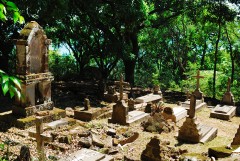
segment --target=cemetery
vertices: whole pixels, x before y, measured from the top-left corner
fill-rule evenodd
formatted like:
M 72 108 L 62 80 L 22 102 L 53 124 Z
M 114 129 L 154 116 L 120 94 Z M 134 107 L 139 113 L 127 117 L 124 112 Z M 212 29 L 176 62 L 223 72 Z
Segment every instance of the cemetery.
M 82 0 L 76 1 L 13 2 L 4 0 L 0 2 L 0 24 L 2 28 L 0 52 L 0 161 L 214 161 L 218 160 L 229 161 L 240 160 L 240 90 L 239 37 L 239 19 L 240 8 L 238 3 L 234 1 L 221 1 L 216 2 L 208 1 L 195 2 L 185 1 L 126 1 L 122 2 L 107 0 L 87 2 Z

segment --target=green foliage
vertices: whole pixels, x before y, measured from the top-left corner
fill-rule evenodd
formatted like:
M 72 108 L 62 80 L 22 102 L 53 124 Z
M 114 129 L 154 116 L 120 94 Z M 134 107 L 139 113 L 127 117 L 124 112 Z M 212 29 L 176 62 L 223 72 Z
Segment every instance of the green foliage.
M 11 13 L 13 14 L 12 18 L 13 18 L 14 23 L 19 22 L 20 24 L 24 23 L 24 17 L 22 16 L 21 15 L 19 10 L 17 6 L 13 2 L 5 0 L 1 0 L 0 7 L 0 19 L 1 21 L 5 21 L 9 18 L 7 18 L 7 14 Z
M 20 80 L 15 77 L 7 75 L 4 71 L 0 70 L 0 82 L 4 96 L 5 95 L 8 93 L 9 93 L 11 98 L 15 95 L 19 98 L 21 97 L 21 94 L 19 90 L 21 89 L 21 84 Z
M 75 78 L 78 74 L 77 70 L 77 66 L 75 58 L 71 55 L 62 55 L 57 51 L 50 51 L 49 58 L 49 67 L 51 72 L 53 73 L 56 80 L 62 80 L 71 79 Z

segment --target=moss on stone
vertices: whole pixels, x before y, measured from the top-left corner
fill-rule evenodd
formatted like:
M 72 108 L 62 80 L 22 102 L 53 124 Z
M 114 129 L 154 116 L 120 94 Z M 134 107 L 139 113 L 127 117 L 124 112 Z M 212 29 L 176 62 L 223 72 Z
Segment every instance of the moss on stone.
M 208 152 L 209 156 L 212 156 L 216 158 L 224 158 L 230 156 L 232 154 L 232 150 L 233 151 L 239 147 L 240 146 L 234 146 L 236 145 L 232 146 L 232 149 L 228 149 L 224 146 L 218 147 L 213 147 L 208 149 Z
M 182 158 L 187 157 L 194 157 L 198 159 L 199 160 L 205 160 L 209 158 L 206 156 L 201 155 L 203 154 L 195 153 L 184 153 L 186 154 L 182 154 Z

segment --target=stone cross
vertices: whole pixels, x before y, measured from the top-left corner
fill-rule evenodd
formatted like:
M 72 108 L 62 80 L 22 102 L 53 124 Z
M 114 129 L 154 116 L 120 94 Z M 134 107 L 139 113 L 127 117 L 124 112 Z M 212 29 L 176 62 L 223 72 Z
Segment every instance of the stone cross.
M 195 117 L 196 103 L 196 96 L 192 94 L 190 100 L 190 105 L 189 114 L 189 118 L 194 118 Z
M 205 78 L 202 76 L 200 76 L 200 72 L 199 69 L 196 76 L 192 76 L 195 77 L 197 80 L 197 84 L 196 89 L 199 89 L 199 82 L 200 78 Z
M 36 138 L 37 144 L 37 149 L 39 156 L 39 161 L 44 161 L 46 159 L 44 155 L 45 155 L 44 150 L 44 141 L 50 141 L 48 142 L 52 141 L 52 137 L 50 136 L 45 136 L 41 133 L 43 133 L 43 118 L 41 117 L 36 117 L 36 133 L 32 132 L 29 132 L 29 136 L 32 137 Z
M 228 81 L 227 88 L 227 92 L 230 92 L 231 79 L 229 76 Z
M 115 81 L 114 83 L 119 86 L 120 100 L 124 99 L 123 98 L 123 86 L 129 86 L 131 85 L 127 82 L 124 82 L 123 80 L 123 76 L 121 73 L 120 80 L 121 81 Z

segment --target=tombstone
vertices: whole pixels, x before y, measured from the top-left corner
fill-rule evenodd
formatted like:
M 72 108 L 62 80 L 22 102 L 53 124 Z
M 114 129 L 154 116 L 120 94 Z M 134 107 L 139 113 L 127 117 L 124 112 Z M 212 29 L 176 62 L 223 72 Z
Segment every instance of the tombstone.
M 176 123 L 176 116 L 174 114 L 173 108 L 169 107 L 165 107 L 163 111 L 162 110 L 162 115 L 165 120 L 170 120 Z
M 111 119 L 108 120 L 109 123 L 111 123 L 123 125 L 129 125 L 133 123 L 140 122 L 146 120 L 149 116 L 150 115 L 146 113 L 141 111 L 132 111 L 128 112 L 128 107 L 124 101 L 125 100 L 120 100 L 113 106 L 113 110 Z
M 190 106 L 189 115 L 186 119 L 182 126 L 180 128 L 178 136 L 178 140 L 185 142 L 197 143 L 201 142 L 203 143 L 209 141 L 213 139 L 217 136 L 217 128 L 212 127 L 205 125 L 200 124 L 198 121 L 196 115 L 195 117 L 196 107 L 196 96 L 194 95 L 192 95 L 190 101 Z
M 88 111 L 89 109 L 90 111 L 91 105 L 90 107 L 90 102 L 88 98 L 85 98 L 84 101 L 84 110 Z
M 16 98 L 16 106 L 14 106 L 12 111 L 14 115 L 27 116 L 32 115 L 38 111 L 53 109 L 53 103 L 51 100 L 51 83 L 53 79 L 53 75 L 49 72 L 48 61 L 48 48 L 51 42 L 47 37 L 41 26 L 35 21 L 30 21 L 20 32 L 20 38 L 16 42 L 16 60 L 17 58 L 16 67 L 16 75 L 22 81 L 20 93 L 24 96 L 20 99 Z
M 204 101 L 203 94 L 200 89 L 200 82 L 199 84 L 200 78 L 205 78 L 202 76 L 200 76 L 200 72 L 199 69 L 196 76 L 192 76 L 195 77 L 197 79 L 196 88 L 194 92 L 193 93 L 196 97 L 196 111 L 197 111 L 205 107 L 207 107 L 207 105 Z M 190 101 L 187 99 L 186 101 L 181 103 L 182 107 L 186 108 L 188 111 L 189 113 L 190 105 Z M 189 93 L 188 96 L 186 97 L 189 97 Z
M 162 156 L 160 154 L 160 141 L 157 137 L 153 137 L 155 138 L 152 138 L 148 144 L 147 144 L 145 149 L 142 153 L 141 156 L 141 160 L 144 161 L 160 161 L 162 160 Z
M 68 155 L 68 156 L 62 158 L 58 161 L 114 161 L 114 158 L 112 156 L 104 154 L 101 153 L 90 149 L 82 148 L 82 149 L 77 151 L 73 153 Z
M 136 98 L 135 101 L 137 103 L 147 103 L 149 102 L 156 103 L 158 102 L 163 99 L 162 98 L 161 96 L 157 94 L 151 94 L 153 93 L 149 94 Z
M 221 104 L 219 104 L 211 111 L 210 116 L 210 117 L 215 118 L 221 119 L 224 120 L 229 120 L 234 116 L 236 115 L 236 108 L 233 95 L 230 90 L 231 79 L 229 77 L 228 79 L 227 90 L 224 95 L 222 99 Z
M 100 115 L 109 111 L 111 109 L 109 108 L 104 108 L 96 107 L 92 107 L 91 108 L 89 99 L 85 98 L 84 103 L 84 109 L 75 109 L 74 112 L 74 118 L 82 121 L 90 121 L 95 119 L 100 116 Z
M 231 146 L 236 145 L 238 145 L 239 147 L 240 143 L 240 124 L 239 127 L 236 133 L 234 138 L 233 139 L 232 144 L 231 142 Z
M 34 137 L 36 139 L 37 143 L 37 149 L 39 156 L 39 161 L 44 161 L 46 159 L 44 151 L 44 141 L 48 141 L 48 142 L 52 141 L 52 137 L 51 136 L 47 136 L 42 134 L 43 132 L 43 118 L 41 117 L 36 117 L 36 132 L 31 132 L 30 130 L 29 135 L 30 137 Z
M 129 111 L 131 111 L 135 110 L 134 104 L 136 103 L 134 101 L 131 97 L 128 101 L 128 105 Z
M 157 94 L 161 96 L 162 98 L 162 93 L 159 86 L 157 85 L 156 84 L 153 88 L 153 92 L 154 90 L 153 94 Z

